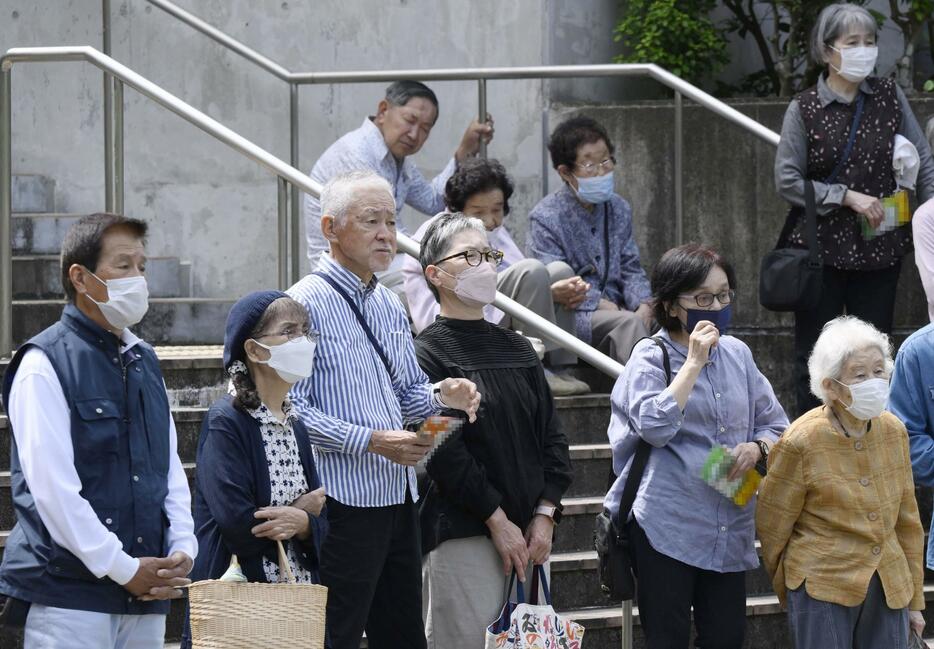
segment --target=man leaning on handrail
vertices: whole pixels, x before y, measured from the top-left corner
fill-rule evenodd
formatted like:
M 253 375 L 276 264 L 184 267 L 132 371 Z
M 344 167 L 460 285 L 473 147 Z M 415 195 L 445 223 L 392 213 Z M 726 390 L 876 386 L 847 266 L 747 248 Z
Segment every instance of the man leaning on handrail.
M 388 86 L 384 97 L 378 104 L 375 115 L 367 116 L 359 128 L 344 135 L 328 148 L 316 162 L 309 175 L 315 181 L 323 185 L 337 175 L 360 169 L 370 170 L 382 177 L 391 185 L 396 220 L 406 203 L 424 214 L 433 215 L 444 210 L 444 186 L 458 165 L 479 151 L 481 141 L 490 142 L 493 136 L 493 119 L 488 115 L 484 123 L 474 120 L 468 126 L 452 158 L 441 172 L 430 182 L 425 179 L 411 158 L 421 150 L 437 121 L 439 114 L 439 102 L 434 92 L 422 83 L 415 81 L 397 81 Z M 305 194 L 303 210 L 306 227 L 307 253 L 311 269 L 315 268 L 320 257 L 327 256 L 328 242 L 321 232 L 320 223 L 323 214 L 320 200 L 310 194 Z M 399 255 L 380 277 L 381 283 L 403 297 L 401 266 L 403 255 Z M 408 233 L 403 223 L 398 229 L 404 234 Z

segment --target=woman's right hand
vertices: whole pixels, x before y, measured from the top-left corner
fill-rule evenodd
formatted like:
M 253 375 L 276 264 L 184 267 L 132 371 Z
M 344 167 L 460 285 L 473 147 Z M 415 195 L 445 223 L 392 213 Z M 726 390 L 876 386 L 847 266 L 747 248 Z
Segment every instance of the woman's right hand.
M 880 200 L 877 198 L 848 189 L 845 194 L 843 202 L 844 206 L 865 217 L 870 226 L 874 229 L 878 228 L 884 217 L 884 209 Z
M 708 362 L 710 351 L 719 341 L 719 331 L 711 321 L 703 320 L 697 323 L 689 338 L 689 348 L 686 362 L 701 367 Z
M 266 521 L 252 528 L 251 533 L 258 538 L 266 538 L 276 541 L 284 541 L 296 537 L 300 539 L 307 539 L 310 531 L 307 511 L 291 506 L 282 506 L 280 507 L 264 507 L 259 509 L 254 513 L 254 517 Z
M 529 548 L 521 530 L 508 519 L 500 507 L 494 513 L 486 522 L 491 534 L 491 539 L 502 561 L 505 575 L 510 575 L 513 569 L 517 572 L 518 580 L 525 583 L 525 570 L 530 560 Z
M 292 506 L 303 510 L 315 516 L 319 516 L 326 502 L 326 491 L 324 485 L 317 489 L 303 494 L 296 499 L 292 504 Z
M 569 310 L 575 309 L 585 300 L 591 285 L 583 280 L 578 276 L 554 282 L 551 286 L 552 297 L 553 301 L 563 306 Z

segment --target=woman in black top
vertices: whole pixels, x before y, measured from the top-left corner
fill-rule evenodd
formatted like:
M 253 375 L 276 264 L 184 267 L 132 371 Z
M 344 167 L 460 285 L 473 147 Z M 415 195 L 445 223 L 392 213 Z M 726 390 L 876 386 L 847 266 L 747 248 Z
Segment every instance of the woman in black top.
M 877 22 L 867 10 L 854 4 L 842 3 L 827 6 L 816 21 L 811 48 L 811 58 L 827 67 L 815 86 L 798 94 L 786 110 L 775 163 L 775 180 L 778 194 L 792 205 L 803 207 L 805 181 L 814 182 L 818 243 L 824 266 L 822 296 L 817 308 L 795 313 L 795 375 L 798 415 L 820 405 L 810 392 L 806 361 L 825 323 L 845 313 L 861 318 L 885 333 L 891 333 L 897 285 L 902 259 L 912 249 L 912 232 L 907 222 L 899 227 L 884 223 L 885 210 L 882 200 L 900 191 L 892 166 L 895 137 L 901 135 L 915 146 L 920 160 L 915 188 L 921 203 L 934 196 L 934 164 L 928 144 L 905 96 L 894 80 L 872 76 L 876 55 Z M 803 209 L 786 245 L 807 248 Z M 844 154 L 858 108 L 861 114 L 849 156 Z
M 560 517 L 560 500 L 572 480 L 567 441 L 558 428 L 552 399 L 541 363 L 529 343 L 520 335 L 483 320 L 483 307 L 492 301 L 496 291 L 496 268 L 503 253 L 491 249 L 481 221 L 457 213 L 440 215 L 423 237 L 420 261 L 430 287 L 440 301 L 441 315 L 415 339 L 419 363 L 432 381 L 461 376 L 475 382 L 483 398 L 476 423 L 468 423 L 432 453 L 426 468 L 431 481 L 420 507 L 427 619 L 426 626 L 429 649 L 482 645 L 485 627 L 499 614 L 507 578 L 514 568 L 524 581 L 530 561 L 539 566 L 549 559 L 554 526 Z

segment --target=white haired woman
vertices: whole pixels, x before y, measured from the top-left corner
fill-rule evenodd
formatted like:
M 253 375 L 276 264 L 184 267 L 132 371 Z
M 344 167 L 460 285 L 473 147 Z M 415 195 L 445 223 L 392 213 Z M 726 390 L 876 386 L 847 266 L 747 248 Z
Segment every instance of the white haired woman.
M 891 345 L 887 336 L 854 316 L 843 316 L 826 323 L 809 359 L 810 388 L 823 403 L 794 421 L 769 453 L 768 474 L 760 488 L 756 519 L 764 563 L 780 601 L 787 605 L 792 635 L 797 649 L 851 649 L 857 647 L 908 648 L 909 625 L 919 634 L 923 629 L 923 531 L 915 498 L 906 428 L 898 418 L 884 410 L 889 390 L 889 376 L 893 366 Z
M 867 9 L 847 2 L 825 6 L 815 24 L 810 53 L 814 61 L 827 67 L 814 86 L 796 95 L 786 111 L 775 161 L 775 181 L 778 194 L 791 205 L 804 207 L 805 182 L 813 182 L 816 206 L 818 247 L 824 264 L 822 297 L 816 308 L 795 312 L 795 331 L 797 411 L 799 415 L 819 404 L 808 391 L 807 358 L 825 322 L 845 312 L 868 321 L 885 333 L 891 333 L 896 291 L 902 260 L 912 249 L 911 226 L 881 227 L 885 213 L 882 200 L 899 192 L 892 161 L 895 136 L 900 134 L 915 146 L 920 160 L 915 190 L 920 203 L 934 197 L 934 160 L 924 134 L 903 92 L 892 79 L 872 76 L 877 55 L 877 22 Z M 805 217 L 802 209 L 784 245 L 806 249 Z

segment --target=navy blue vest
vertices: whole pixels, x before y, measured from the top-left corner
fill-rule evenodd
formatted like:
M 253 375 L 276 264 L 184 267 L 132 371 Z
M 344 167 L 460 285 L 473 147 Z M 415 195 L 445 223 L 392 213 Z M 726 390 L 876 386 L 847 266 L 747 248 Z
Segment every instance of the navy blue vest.
M 64 310 L 61 320 L 21 346 L 8 369 L 3 383 L 3 401 L 7 404 L 13 380 L 25 351 L 33 346 L 44 351 L 56 372 L 69 405 L 76 468 L 82 484 L 81 496 L 89 502 L 102 523 L 120 539 L 124 551 L 134 557 L 165 556 L 168 520 L 162 508 L 168 491 L 169 447 L 169 406 L 157 357 L 150 346 L 141 342 L 121 356 L 117 339 L 70 304 Z M 21 469 L 16 443 L 11 439 L 11 484 L 17 523 L 7 541 L 0 572 L 0 593 L 43 605 L 116 614 L 168 613 L 168 602 L 140 602 L 108 577 L 97 579 L 75 555 L 55 543 L 40 518 Z

